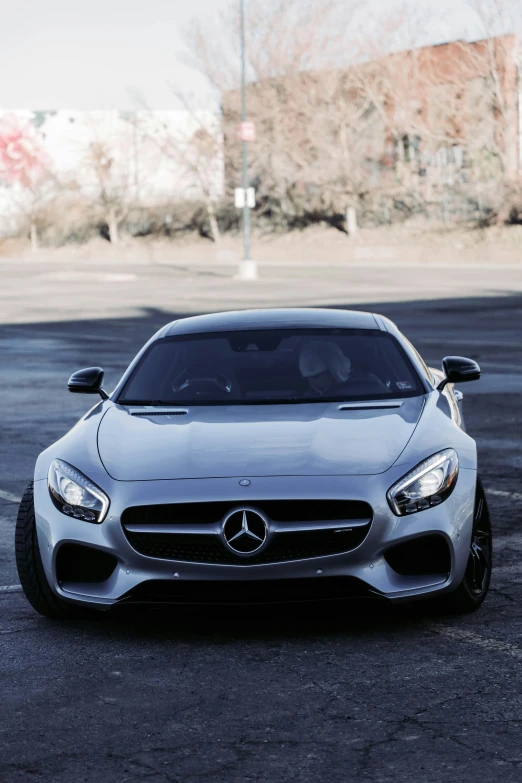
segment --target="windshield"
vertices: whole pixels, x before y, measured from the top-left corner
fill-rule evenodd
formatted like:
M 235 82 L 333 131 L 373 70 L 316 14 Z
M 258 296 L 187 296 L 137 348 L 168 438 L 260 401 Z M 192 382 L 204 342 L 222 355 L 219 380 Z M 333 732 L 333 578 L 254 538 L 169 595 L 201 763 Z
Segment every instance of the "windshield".
M 119 404 L 153 405 L 199 405 L 301 403 L 317 401 L 337 401 L 399 399 L 423 394 L 425 390 L 413 366 L 397 340 L 387 333 L 369 330 L 309 329 L 283 329 L 279 330 L 229 332 L 187 335 L 163 338 L 153 343 L 138 362 L 118 399 Z

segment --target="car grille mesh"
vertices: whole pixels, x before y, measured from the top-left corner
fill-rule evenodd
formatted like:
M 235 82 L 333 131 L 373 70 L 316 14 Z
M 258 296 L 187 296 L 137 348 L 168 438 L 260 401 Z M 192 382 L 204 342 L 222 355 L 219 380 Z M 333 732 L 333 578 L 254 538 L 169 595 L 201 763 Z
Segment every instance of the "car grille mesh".
M 287 562 L 345 553 L 360 545 L 367 535 L 371 526 L 372 510 L 367 504 L 359 502 L 313 501 L 276 501 L 250 502 L 247 507 L 261 510 L 270 519 L 279 522 L 295 522 L 312 523 L 321 519 L 322 529 L 306 529 L 274 533 L 266 547 L 259 553 L 246 558 L 237 556 L 226 548 L 221 538 L 210 527 L 241 504 L 235 503 L 214 503 L 174 504 L 167 506 L 134 507 L 126 510 L 122 516 L 123 529 L 130 544 L 137 552 L 150 557 L 187 562 L 244 566 Z M 209 524 L 209 533 L 167 532 L 138 532 L 127 529 L 126 525 L 133 524 L 177 524 L 189 525 L 194 524 Z M 351 519 L 367 520 L 366 524 L 350 528 L 345 523 Z M 343 527 L 337 527 L 334 523 L 343 523 Z
M 224 518 L 232 509 L 246 507 L 257 509 L 267 517 L 278 522 L 314 522 L 318 520 L 337 522 L 354 519 L 372 519 L 372 509 L 367 503 L 360 501 L 332 500 L 248 500 L 242 498 L 232 501 L 202 502 L 139 506 L 127 508 L 122 515 L 122 521 L 124 525 L 131 523 L 146 524 L 215 524 Z

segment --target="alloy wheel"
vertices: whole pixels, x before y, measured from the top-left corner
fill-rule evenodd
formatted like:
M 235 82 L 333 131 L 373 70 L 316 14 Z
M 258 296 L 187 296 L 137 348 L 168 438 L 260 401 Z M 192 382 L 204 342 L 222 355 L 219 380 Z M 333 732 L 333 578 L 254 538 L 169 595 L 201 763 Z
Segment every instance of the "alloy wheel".
M 490 519 L 482 488 L 478 486 L 477 491 L 470 551 L 465 577 L 468 588 L 473 595 L 478 596 L 488 587 L 492 564 L 492 539 Z

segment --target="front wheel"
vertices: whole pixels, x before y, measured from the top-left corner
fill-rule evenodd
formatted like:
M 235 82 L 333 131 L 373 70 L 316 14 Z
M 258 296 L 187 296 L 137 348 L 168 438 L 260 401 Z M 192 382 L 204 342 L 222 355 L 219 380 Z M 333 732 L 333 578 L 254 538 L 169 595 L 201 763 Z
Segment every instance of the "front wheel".
M 466 613 L 474 611 L 479 608 L 485 599 L 489 589 L 492 570 L 492 535 L 490 515 L 484 490 L 481 480 L 477 478 L 474 515 L 469 556 L 464 578 L 456 590 L 433 601 L 432 604 L 435 609 L 449 613 Z
M 72 617 L 75 612 L 75 607 L 70 605 L 53 594 L 46 578 L 43 566 L 38 542 L 34 510 L 33 483 L 27 487 L 20 504 L 16 523 L 15 542 L 16 564 L 21 585 L 26 598 L 36 611 L 47 617 L 54 618 Z

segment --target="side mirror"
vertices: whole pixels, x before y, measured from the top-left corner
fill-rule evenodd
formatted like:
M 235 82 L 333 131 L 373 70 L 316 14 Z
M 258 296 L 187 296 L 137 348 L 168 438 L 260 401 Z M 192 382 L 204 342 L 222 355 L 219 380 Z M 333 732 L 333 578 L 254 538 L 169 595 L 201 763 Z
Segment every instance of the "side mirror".
M 448 383 L 460 383 L 479 380 L 481 375 L 481 371 L 479 365 L 473 360 L 467 358 L 455 356 L 451 356 L 443 359 L 442 365 L 445 376 L 444 380 L 440 382 L 437 388 L 441 392 Z
M 102 388 L 104 373 L 103 369 L 94 367 L 80 370 L 75 373 L 69 378 L 68 385 L 68 389 L 71 393 L 86 394 L 99 394 L 103 400 L 108 399 L 108 395 Z

